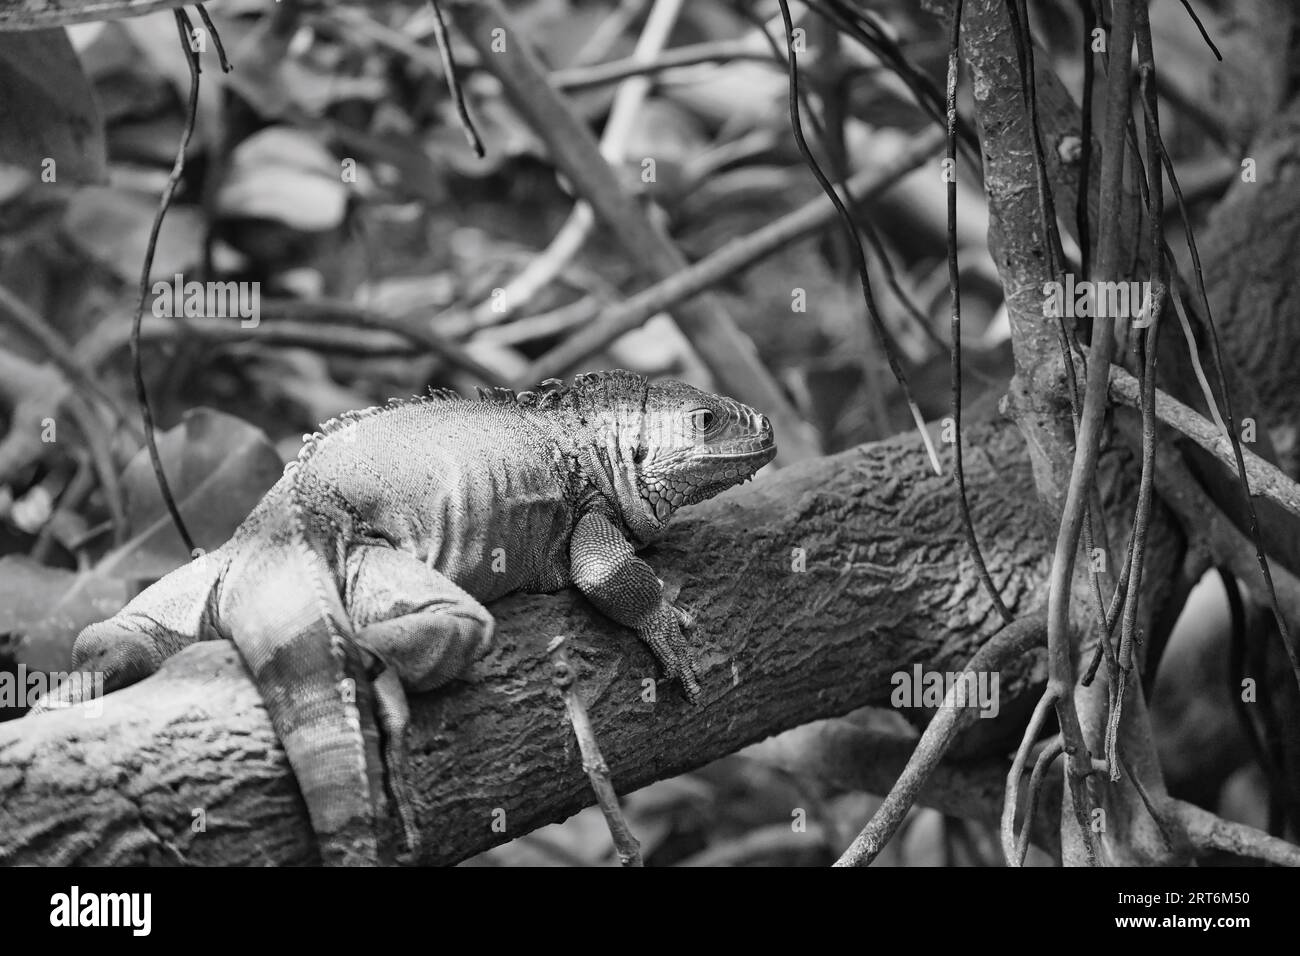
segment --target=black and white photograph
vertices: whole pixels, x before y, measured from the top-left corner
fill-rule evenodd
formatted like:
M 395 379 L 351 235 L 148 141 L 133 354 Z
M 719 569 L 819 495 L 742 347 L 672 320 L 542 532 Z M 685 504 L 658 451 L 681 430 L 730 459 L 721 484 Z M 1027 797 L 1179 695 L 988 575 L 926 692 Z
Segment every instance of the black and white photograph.
M 382 867 L 402 889 L 412 868 L 1106 869 L 1130 874 L 1078 904 L 1096 928 L 1175 928 L 1221 935 L 1250 927 L 1270 870 L 1300 865 L 1300 10 L 1288 0 L 3 0 L 0 4 L 0 867 L 46 888 L 19 922 L 145 936 L 162 905 L 126 885 L 167 890 L 161 867 L 208 871 L 214 893 L 232 869 Z M 1056 909 L 1064 876 L 1003 879 L 1024 906 Z M 879 871 L 840 890 L 889 888 Z

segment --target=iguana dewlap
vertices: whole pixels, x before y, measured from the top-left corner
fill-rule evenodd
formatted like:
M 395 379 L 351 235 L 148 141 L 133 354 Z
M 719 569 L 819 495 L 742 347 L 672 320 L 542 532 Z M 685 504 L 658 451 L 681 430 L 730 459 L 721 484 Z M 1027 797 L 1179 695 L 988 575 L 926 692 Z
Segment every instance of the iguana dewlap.
M 749 478 L 776 454 L 769 420 L 746 405 L 674 381 L 652 382 L 632 372 L 614 371 L 579 376 L 568 386 L 552 379 L 532 394 L 490 389 L 473 402 L 446 391 L 345 415 L 308 438 L 301 453 L 226 544 L 162 578 L 107 621 L 85 628 L 74 645 L 73 668 L 102 673 L 107 691 L 133 683 L 154 672 L 165 658 L 198 639 L 231 638 L 255 680 L 304 796 L 326 863 L 376 862 L 375 809 L 384 800 L 384 770 L 410 843 L 416 835 L 404 775 L 405 689 L 427 692 L 459 676 L 489 648 L 495 622 L 482 603 L 514 591 L 556 591 L 573 583 L 608 617 L 635 630 L 693 702 L 701 691 L 682 628 L 686 616 L 664 597 L 662 583 L 635 551 L 655 538 L 678 507 L 706 499 Z

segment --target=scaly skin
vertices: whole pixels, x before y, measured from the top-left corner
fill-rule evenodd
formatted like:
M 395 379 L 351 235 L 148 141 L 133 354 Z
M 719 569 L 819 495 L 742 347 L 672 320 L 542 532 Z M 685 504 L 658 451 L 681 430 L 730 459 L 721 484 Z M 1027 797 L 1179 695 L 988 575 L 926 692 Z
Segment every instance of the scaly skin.
M 304 796 L 325 863 L 376 863 L 375 815 L 384 798 L 384 771 L 411 850 L 417 840 L 404 773 L 407 690 L 424 693 L 455 679 L 489 648 L 495 622 L 482 604 L 514 591 L 552 592 L 574 584 L 608 617 L 635 630 L 693 703 L 701 695 L 698 673 L 682 631 L 688 617 L 667 599 L 655 571 L 635 553 L 658 536 L 676 508 L 708 498 L 749 478 L 776 454 L 768 419 L 740 403 L 670 381 L 653 384 L 635 373 L 616 371 L 578 376 L 570 387 L 551 379 L 532 394 L 490 389 L 473 402 L 447 392 L 349 414 L 322 427 L 226 545 L 161 579 L 109 620 L 84 629 L 74 646 L 74 670 L 102 672 L 106 690 L 118 689 L 155 672 L 164 659 L 197 639 L 231 638 L 256 682 Z M 75 701 L 72 681 L 37 710 Z

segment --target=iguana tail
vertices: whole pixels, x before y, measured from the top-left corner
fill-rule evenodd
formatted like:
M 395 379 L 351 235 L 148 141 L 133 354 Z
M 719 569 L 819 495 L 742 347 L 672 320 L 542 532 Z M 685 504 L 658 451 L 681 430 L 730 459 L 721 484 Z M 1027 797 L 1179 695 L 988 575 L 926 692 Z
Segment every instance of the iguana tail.
M 271 545 L 244 555 L 245 560 L 229 570 L 222 591 L 221 616 L 257 686 L 305 801 L 326 865 L 377 865 L 376 808 L 384 800 L 383 771 L 368 656 L 357 644 L 339 592 L 340 577 L 329 561 L 337 549 L 338 530 L 318 513 L 302 506 L 300 483 L 301 463 L 294 464 L 286 502 L 264 540 Z M 413 831 L 407 801 L 398 801 L 409 839 Z M 385 687 L 396 675 L 387 674 Z

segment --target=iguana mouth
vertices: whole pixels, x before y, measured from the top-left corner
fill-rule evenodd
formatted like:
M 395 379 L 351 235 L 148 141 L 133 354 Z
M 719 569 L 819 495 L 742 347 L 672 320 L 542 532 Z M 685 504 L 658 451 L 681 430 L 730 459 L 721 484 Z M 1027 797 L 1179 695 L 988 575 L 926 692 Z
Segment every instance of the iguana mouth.
M 775 457 L 777 450 L 775 442 L 771 442 L 759 448 L 737 452 L 727 452 L 705 453 L 698 456 L 700 460 L 715 462 L 731 461 L 740 462 L 756 462 L 755 470 Z
M 699 457 L 709 460 L 732 460 L 755 459 L 760 458 L 766 455 L 774 456 L 776 452 L 776 446 L 773 442 L 756 449 L 737 452 L 704 453 Z

